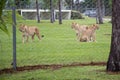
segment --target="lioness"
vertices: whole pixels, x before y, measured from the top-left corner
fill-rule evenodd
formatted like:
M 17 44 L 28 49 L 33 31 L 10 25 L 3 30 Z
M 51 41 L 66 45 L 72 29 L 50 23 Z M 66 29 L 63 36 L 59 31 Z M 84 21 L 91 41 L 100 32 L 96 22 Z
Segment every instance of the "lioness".
M 83 42 L 87 42 L 94 41 L 92 42 L 96 41 L 96 36 L 95 31 L 100 28 L 99 27 L 97 24 L 93 24 L 92 26 L 88 27 L 86 27 L 86 29 L 82 34 L 80 38 L 80 41 Z
M 77 23 L 73 22 L 71 26 L 71 28 L 75 30 L 78 41 L 80 38 L 81 33 L 86 30 L 87 25 L 80 25 Z
M 30 35 L 31 36 L 33 41 L 35 34 L 39 39 L 40 40 L 41 40 L 41 36 L 39 30 L 36 26 L 28 27 L 27 25 L 21 24 L 19 28 L 19 29 L 22 33 L 22 42 L 24 43 L 25 42 L 25 38 L 27 38 L 26 41 L 27 43 Z

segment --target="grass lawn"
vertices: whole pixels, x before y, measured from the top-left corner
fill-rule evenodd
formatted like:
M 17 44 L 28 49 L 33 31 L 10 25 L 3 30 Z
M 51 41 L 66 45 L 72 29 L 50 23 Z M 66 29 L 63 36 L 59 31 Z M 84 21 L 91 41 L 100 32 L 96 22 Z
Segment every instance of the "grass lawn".
M 120 79 L 120 75 L 119 74 L 113 75 L 109 74 L 105 72 L 104 71 L 105 67 L 96 66 L 92 67 L 94 66 L 89 66 L 85 67 L 78 67 L 64 68 L 56 70 L 49 70 L 51 69 L 46 70 L 42 70 L 26 71 L 14 74 L 6 74 L 0 75 L 0 80 L 14 80 L 18 79 L 19 80 L 118 80 Z
M 87 19 L 73 20 L 63 20 L 63 24 L 59 25 L 57 21 L 53 24 L 46 20 L 42 20 L 41 23 L 36 23 L 36 21 L 34 20 L 18 20 L 17 23 L 17 31 L 16 29 L 17 34 L 16 39 L 17 37 L 17 66 L 35 65 L 42 64 L 70 64 L 76 62 L 82 62 L 82 63 L 94 61 L 92 62 L 106 62 L 109 54 L 110 49 L 111 33 L 111 24 L 107 22 L 104 23 L 106 24 L 102 24 L 101 23 L 99 31 L 98 29 L 96 33 L 96 38 L 97 42 L 87 42 L 89 43 L 81 42 L 77 41 L 76 34 L 75 36 L 75 31 L 71 29 L 71 24 L 73 21 L 81 24 L 85 24 L 90 25 L 95 23 L 95 19 L 85 18 Z M 46 70 L 26 71 L 15 74 L 6 74 L 0 75 L 0 80 L 15 80 L 19 78 L 19 80 L 119 80 L 120 77 L 117 75 L 109 75 L 104 72 L 105 68 L 105 66 L 93 66 L 95 67 L 89 66 L 85 66 L 87 67 L 80 67 L 64 68 L 57 70 L 54 71 L 50 69 Z M 4 32 L 0 31 L 0 69 L 9 68 L 13 67 L 10 65 L 12 61 L 12 28 L 13 27 L 9 26 L 10 35 L 11 34 L 9 38 Z M 40 30 L 40 33 L 45 36 L 44 37 L 40 42 L 36 36 L 35 35 L 35 39 L 32 43 L 30 38 L 29 42 L 24 44 L 22 42 L 22 38 L 21 33 L 18 29 L 18 26 L 22 23 L 32 26 L 38 26 Z

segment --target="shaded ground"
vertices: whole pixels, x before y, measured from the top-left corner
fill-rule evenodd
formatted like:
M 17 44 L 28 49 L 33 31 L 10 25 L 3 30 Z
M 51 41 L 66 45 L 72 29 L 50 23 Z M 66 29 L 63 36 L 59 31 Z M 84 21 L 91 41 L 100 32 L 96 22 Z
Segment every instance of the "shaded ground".
M 69 67 L 82 66 L 105 66 L 106 64 L 106 62 L 97 62 L 83 63 L 75 63 L 77 62 L 70 64 L 57 64 L 43 65 L 39 65 L 27 66 L 17 67 L 17 70 L 15 70 L 12 68 L 8 68 L 0 70 L 0 76 L 2 74 L 15 73 L 21 72 L 27 70 L 29 71 L 30 70 L 45 69 L 50 69 L 55 70 L 65 67 Z

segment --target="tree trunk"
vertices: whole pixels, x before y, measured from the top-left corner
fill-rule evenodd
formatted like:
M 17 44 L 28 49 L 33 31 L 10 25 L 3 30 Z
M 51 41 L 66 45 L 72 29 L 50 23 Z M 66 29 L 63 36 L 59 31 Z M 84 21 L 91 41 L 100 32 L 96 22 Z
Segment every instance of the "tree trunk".
M 55 11 L 53 7 L 53 22 L 55 22 Z
M 59 24 L 62 24 L 62 17 L 61 6 L 61 0 L 59 0 Z
M 101 3 L 103 2 L 101 0 L 97 0 L 96 2 L 97 10 L 97 16 L 98 22 L 99 24 L 103 24 L 103 21 L 102 16 L 103 18 L 102 11 L 102 5 L 105 5 Z
M 73 10 L 73 0 L 71 0 L 71 10 Z
M 38 0 L 36 0 L 36 4 L 37 14 L 37 20 L 39 24 L 40 22 L 40 17 L 38 4 Z
M 115 72 L 120 71 L 120 9 L 119 11 L 120 7 L 120 0 L 112 0 L 112 4 L 113 2 L 112 7 L 112 32 L 111 43 L 111 47 L 109 56 L 107 64 L 107 69 L 106 67 L 107 71 L 110 71 Z
M 53 23 L 54 22 L 54 18 L 53 20 L 54 16 L 53 7 L 52 0 L 50 0 L 50 11 L 51 11 L 50 15 L 51 13 L 50 18 L 50 22 Z

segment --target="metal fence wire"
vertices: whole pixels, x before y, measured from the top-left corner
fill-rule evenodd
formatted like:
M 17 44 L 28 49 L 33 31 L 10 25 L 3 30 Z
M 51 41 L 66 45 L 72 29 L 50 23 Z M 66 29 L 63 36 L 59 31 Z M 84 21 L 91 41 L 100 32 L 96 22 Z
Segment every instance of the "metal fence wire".
M 29 20 L 36 20 L 36 7 L 35 0 L 29 0 L 29 3 L 24 2 L 27 0 L 22 0 L 22 2 L 16 7 L 17 15 L 16 19 L 17 23 L 17 27 L 16 32 L 17 32 L 16 36 L 17 40 L 16 46 L 17 50 L 17 66 L 37 65 L 42 64 L 67 64 L 75 62 L 79 62 L 79 60 L 83 60 L 84 59 L 83 57 L 88 54 L 87 49 L 85 53 L 86 54 L 81 55 L 81 58 L 76 52 L 79 51 L 78 44 L 76 45 L 71 44 L 70 40 L 76 40 L 69 37 L 72 34 L 69 34 L 69 30 L 68 29 L 64 30 L 61 30 L 65 28 L 62 27 L 61 29 L 55 27 L 53 27 L 52 31 L 50 26 L 46 29 L 43 27 L 48 26 L 46 21 L 46 23 L 43 23 L 47 25 L 45 25 L 43 26 L 41 22 L 41 24 L 35 24 L 37 25 L 41 25 L 42 27 L 38 27 L 41 29 L 41 33 L 44 33 L 45 35 L 44 40 L 38 43 L 38 40 L 35 35 L 35 39 L 33 42 L 29 41 L 29 43 L 28 43 L 23 44 L 22 42 L 21 33 L 22 32 L 18 31 L 18 26 L 22 23 L 33 25 Z M 80 12 L 83 15 L 90 17 L 95 18 L 97 13 L 97 8 L 98 8 L 96 4 L 97 3 L 96 1 L 98 0 L 62 0 L 62 10 L 72 10 Z M 9 37 L 5 34 L 2 32 L 0 32 L 1 36 L 0 34 L 0 70 L 5 68 L 9 68 L 13 66 L 11 65 L 13 57 L 12 51 L 13 53 L 12 40 L 13 38 L 10 34 L 10 37 Z M 106 17 L 111 17 L 112 12 L 110 0 L 100 0 L 101 2 L 101 7 L 103 18 Z M 41 13 L 40 14 L 41 20 L 49 20 L 50 18 L 50 8 L 45 8 L 44 5 L 45 4 L 42 0 L 38 0 L 39 4 L 39 9 L 44 11 Z M 11 5 L 12 5 L 11 0 L 8 0 L 6 4 L 6 6 L 4 10 L 8 10 L 6 11 L 12 10 Z M 63 19 L 70 19 L 72 18 L 68 18 L 69 13 L 66 12 L 62 14 Z M 57 10 L 58 10 L 58 4 L 56 1 L 56 4 L 54 6 L 54 11 Z M 94 60 L 92 57 L 88 57 L 82 62 L 85 62 L 91 58 L 91 61 Z M 21 13 L 22 10 L 31 10 L 31 12 L 23 12 Z M 19 20 L 21 19 L 19 15 L 18 17 L 18 14 L 21 15 L 22 13 L 23 20 Z M 56 19 L 58 19 L 58 13 L 55 13 Z M 9 31 L 12 32 L 12 28 L 8 27 Z M 75 51 L 74 49 L 75 52 L 72 52 L 72 47 L 74 47 Z M 59 34 L 56 33 L 62 33 L 63 33 L 63 37 Z M 48 33 L 45 33 L 44 31 L 48 31 Z M 99 55 L 99 57 L 102 57 L 102 55 Z M 47 2 L 45 3 L 50 3 L 51 2 Z M 68 36 L 64 35 L 67 34 L 68 34 Z M 65 41 L 64 38 L 64 37 L 66 37 Z M 47 0 L 45 1 L 49 1 L 51 0 Z M 49 33 L 50 36 L 48 36 L 48 34 Z M 79 52 L 82 53 L 82 51 Z M 25 21 L 27 20 L 28 22 Z M 59 40 L 54 40 L 57 39 Z M 47 11 L 48 9 L 48 13 Z M 11 25 L 7 25 L 9 26 Z M 69 24 L 68 26 L 70 26 Z M 50 33 L 50 29 L 51 31 Z M 56 34 L 56 36 L 54 35 Z M 67 46 L 69 47 L 66 47 Z

